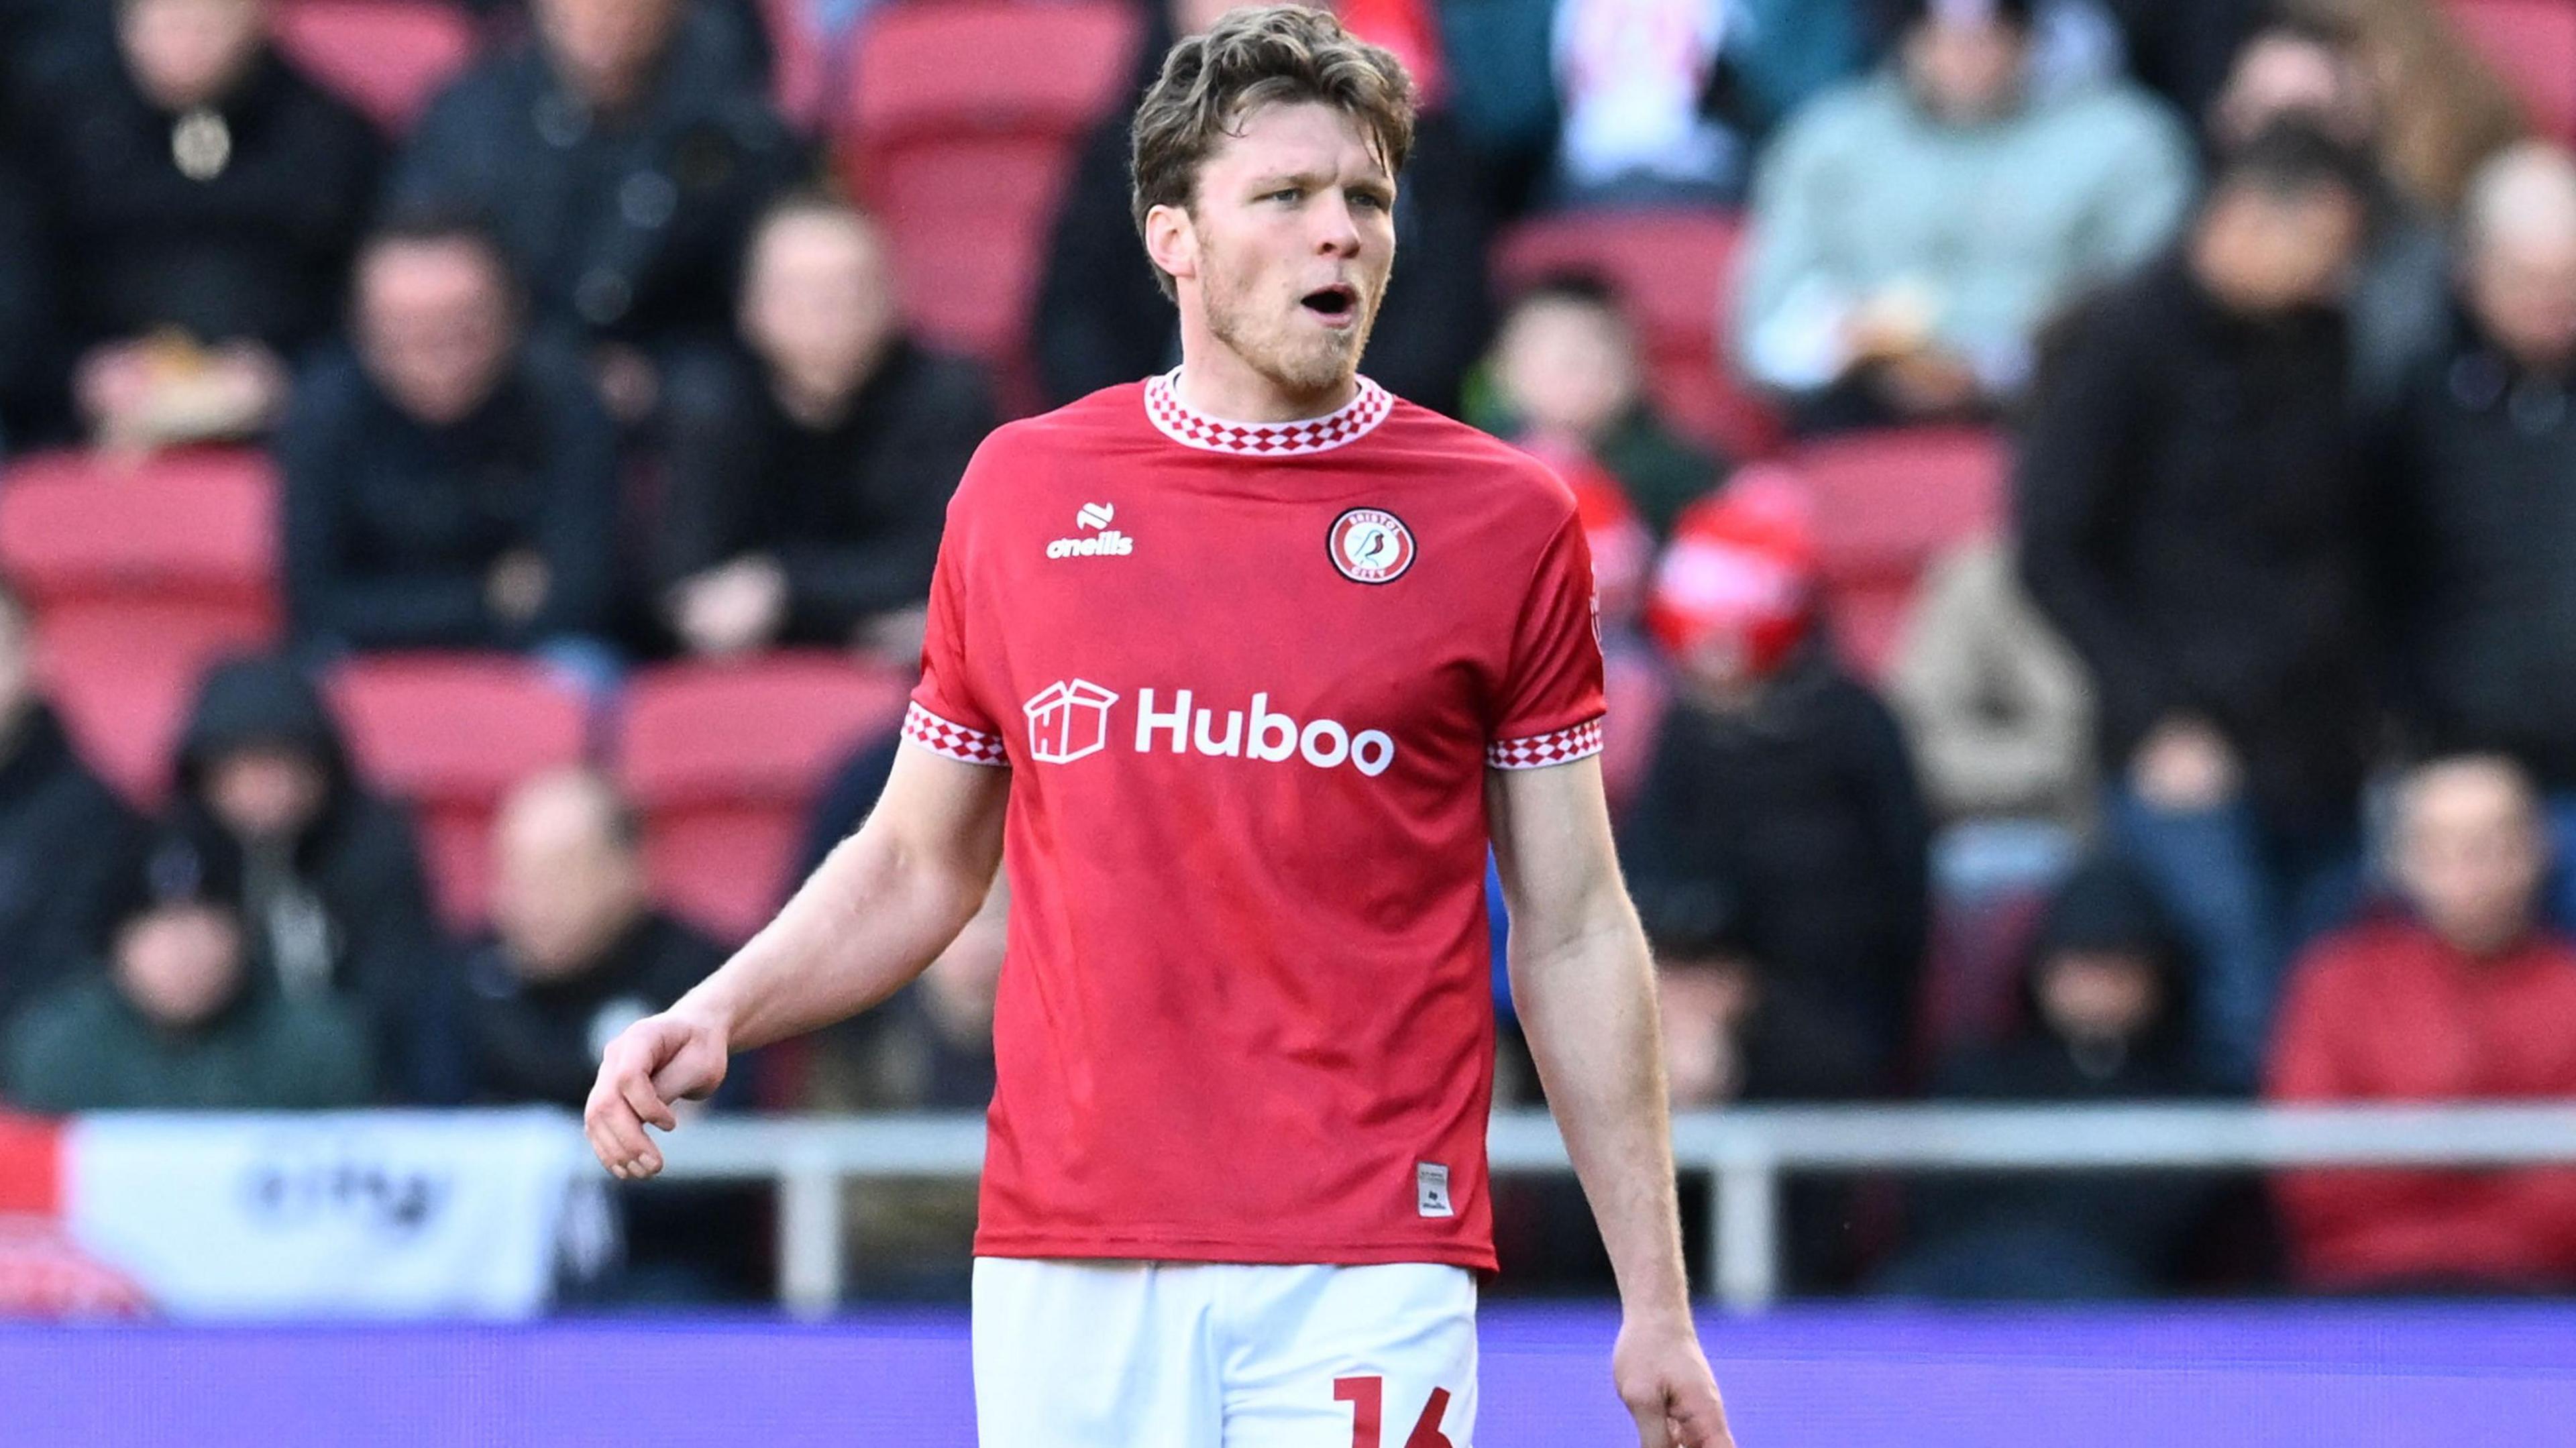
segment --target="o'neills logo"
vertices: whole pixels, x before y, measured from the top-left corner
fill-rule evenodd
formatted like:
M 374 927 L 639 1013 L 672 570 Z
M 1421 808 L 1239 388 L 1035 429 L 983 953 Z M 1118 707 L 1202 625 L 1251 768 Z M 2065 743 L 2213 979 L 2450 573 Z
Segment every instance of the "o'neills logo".
M 1118 531 L 1111 530 L 1092 537 L 1056 539 L 1048 544 L 1045 555 L 1052 559 L 1093 556 L 1127 556 L 1134 551 L 1134 539 Z

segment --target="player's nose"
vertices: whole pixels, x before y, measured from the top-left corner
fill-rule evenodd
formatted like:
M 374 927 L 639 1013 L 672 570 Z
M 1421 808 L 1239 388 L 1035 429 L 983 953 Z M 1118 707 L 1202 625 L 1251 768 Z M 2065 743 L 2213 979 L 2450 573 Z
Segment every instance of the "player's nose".
M 1335 192 L 1326 203 L 1313 209 L 1316 227 L 1316 247 L 1318 254 L 1347 258 L 1357 256 L 1361 246 L 1361 233 L 1355 216 L 1347 198 Z

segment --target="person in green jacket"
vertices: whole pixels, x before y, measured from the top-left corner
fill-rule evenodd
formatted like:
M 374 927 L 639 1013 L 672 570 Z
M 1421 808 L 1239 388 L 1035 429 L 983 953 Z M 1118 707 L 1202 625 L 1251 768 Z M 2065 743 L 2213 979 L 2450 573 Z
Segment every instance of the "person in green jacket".
M 362 1106 L 374 1095 L 375 1070 L 369 1036 L 362 1022 L 338 1001 L 290 999 L 264 984 L 254 970 L 235 897 L 206 854 L 173 836 L 158 842 L 131 867 L 105 943 L 105 969 L 65 983 L 29 1005 L 0 1042 L 0 1097 L 22 1109 L 50 1113 L 127 1109 L 292 1109 Z

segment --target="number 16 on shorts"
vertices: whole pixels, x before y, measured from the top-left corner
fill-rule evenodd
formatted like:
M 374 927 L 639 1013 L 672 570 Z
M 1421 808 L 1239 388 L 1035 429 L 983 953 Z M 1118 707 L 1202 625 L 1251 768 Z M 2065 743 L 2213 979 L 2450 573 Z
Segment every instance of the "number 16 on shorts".
M 1338 1377 L 1334 1382 L 1334 1398 L 1351 1403 L 1353 1416 L 1351 1448 L 1388 1448 L 1383 1437 L 1384 1379 L 1379 1376 Z M 1401 1448 L 1457 1448 L 1441 1429 L 1452 1396 L 1448 1389 L 1434 1387 Z

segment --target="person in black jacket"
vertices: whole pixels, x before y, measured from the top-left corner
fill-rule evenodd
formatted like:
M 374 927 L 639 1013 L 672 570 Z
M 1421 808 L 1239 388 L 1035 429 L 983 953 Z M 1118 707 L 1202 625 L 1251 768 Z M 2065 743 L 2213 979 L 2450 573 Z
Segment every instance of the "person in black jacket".
M 1802 1045 L 1802 1092 L 1853 1095 L 1885 1090 L 1910 1023 L 1928 933 L 1928 817 L 1899 728 L 1886 707 L 1843 668 L 1815 624 L 1812 545 L 1795 497 L 1757 478 L 1685 511 L 1658 573 L 1648 626 L 1677 658 L 1678 699 L 1665 718 L 1646 782 L 1621 830 L 1622 858 L 1643 919 L 1688 919 L 1714 891 L 1731 897 L 1741 917 L 1734 937 L 1771 1032 Z
M 614 414 L 631 423 L 655 414 L 662 369 L 724 338 L 744 241 L 757 214 L 796 173 L 804 158 L 764 96 L 758 68 L 720 16 L 683 0 L 533 0 L 533 42 L 475 66 L 430 105 L 398 166 L 389 190 L 396 204 L 465 206 L 489 218 L 530 297 L 537 324 L 575 340 L 588 352 Z
M 0 460 L 26 438 L 43 436 L 60 407 L 60 359 L 53 326 L 57 289 L 53 282 L 41 198 L 12 146 L 5 110 L 0 110 Z
M 2187 954 L 2146 877 L 2116 854 L 2087 861 L 2060 888 L 2048 908 L 2024 981 L 2025 1023 L 2007 1040 L 1964 1051 L 1939 1066 L 1930 1093 L 1937 1098 L 1993 1104 L 2059 1104 L 2170 1100 L 2207 1093 L 2193 1050 L 2189 1018 Z M 1909 1246 L 1875 1284 L 1880 1292 L 1950 1297 L 2089 1297 L 2149 1295 L 2169 1288 L 2184 1241 L 2211 1196 L 2207 1178 L 2136 1172 L 2070 1172 L 1924 1180 L 1910 1192 Z
M 1033 346 L 1049 402 L 1054 405 L 1172 368 L 1179 363 L 1177 317 L 1142 249 L 1130 185 L 1130 113 L 1124 110 L 1098 124 L 1086 139 L 1056 220 L 1033 323 Z M 1361 367 L 1397 396 L 1451 415 L 1459 411 L 1461 379 L 1483 351 L 1492 321 L 1485 250 L 1496 221 L 1476 158 L 1452 118 L 1435 109 L 1421 115 L 1394 212 L 1400 266 L 1387 290 Z M 1160 9 L 1139 53 L 1144 68 L 1132 93 L 1140 99 L 1174 39 L 1212 26 L 1229 6 L 1204 0 L 1174 0 Z
M 486 237 L 470 224 L 432 214 L 392 223 L 371 237 L 359 260 L 354 309 L 355 349 L 329 349 L 307 370 L 277 445 L 285 478 L 285 569 L 295 633 L 319 653 L 348 649 L 532 647 L 594 639 L 608 629 L 618 505 L 614 432 L 579 363 L 558 347 L 523 342 L 506 268 Z
M 495 822 L 493 936 L 467 956 L 465 1015 L 474 1100 L 499 1103 L 546 1102 L 579 1109 L 592 1088 L 602 1047 L 628 1024 L 666 1008 L 723 962 L 725 950 L 703 935 L 649 907 L 638 819 L 609 782 L 589 770 L 568 770 L 534 777 L 514 791 Z
M 2382 553 L 2396 597 L 2402 708 L 2417 747 L 2432 755 L 2498 751 L 2516 758 L 2548 795 L 2559 845 L 2556 904 L 2563 920 L 2576 920 L 2576 158 L 2537 141 L 2503 153 L 2478 172 L 2466 199 L 2458 308 L 2447 345 L 2414 372 L 2376 457 L 2388 469 L 2390 509 Z
M 269 48 L 266 0 L 122 0 L 115 8 L 114 41 L 78 47 L 80 63 L 64 63 L 29 109 L 39 186 L 58 212 L 63 322 L 76 363 L 75 400 L 92 434 L 106 442 L 143 445 L 256 432 L 267 426 L 286 396 L 288 363 L 332 326 L 352 248 L 373 198 L 381 160 L 377 139 L 363 117 L 298 74 Z
M 454 1099 L 459 1090 L 451 1029 L 442 1009 L 440 986 L 452 969 L 447 944 L 430 910 L 419 845 L 407 814 L 365 790 L 355 777 L 340 733 L 315 685 L 286 659 L 245 657 L 218 665 L 205 677 L 181 740 L 171 826 L 204 856 L 217 877 L 235 882 L 252 958 L 265 964 L 263 987 L 297 998 L 338 997 L 359 1010 L 374 1034 L 385 1092 L 393 1100 L 440 1102 Z
M 757 376 L 692 372 L 690 384 L 713 392 L 683 405 L 706 422 L 671 452 L 662 516 L 661 571 L 666 622 L 688 652 L 715 657 L 785 643 L 861 646 L 907 664 L 917 660 L 929 587 L 948 501 L 977 445 L 997 423 L 991 389 L 975 364 L 925 348 L 902 333 L 884 243 L 875 226 L 845 203 L 804 193 L 777 204 L 755 230 L 741 310 L 741 332 L 758 359 Z
M 76 755 L 59 720 L 35 689 L 29 621 L 21 601 L 0 586 L 0 1022 L 48 986 L 80 970 L 89 960 L 120 869 L 140 842 L 139 822 Z
M 2374 584 L 2368 568 L 2365 477 L 2347 391 L 2348 363 L 2339 294 L 2364 232 L 2366 183 L 2360 159 L 2311 132 L 2283 127 L 2231 152 L 2181 249 L 2083 309 L 2050 348 L 2022 442 L 2017 483 L 2023 571 L 2033 596 L 2093 674 L 2113 830 L 2177 905 L 2207 972 L 2202 1035 L 2217 1079 L 2250 1085 L 2291 937 L 2325 924 L 2335 895 L 2349 886 L 2357 791 L 2376 735 Z

